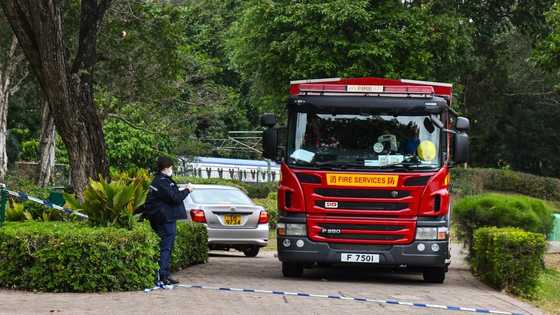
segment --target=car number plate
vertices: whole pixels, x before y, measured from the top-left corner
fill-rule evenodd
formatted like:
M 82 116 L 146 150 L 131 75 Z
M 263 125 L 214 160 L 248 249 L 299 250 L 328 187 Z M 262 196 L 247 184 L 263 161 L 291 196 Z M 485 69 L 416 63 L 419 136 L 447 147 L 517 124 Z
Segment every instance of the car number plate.
M 225 215 L 224 216 L 224 221 L 225 225 L 240 225 L 241 223 L 241 215 L 237 214 L 231 214 L 233 215 L 227 214 Z
M 379 263 L 380 261 L 380 255 L 378 254 L 366 254 L 346 253 L 342 253 L 341 256 L 341 262 L 345 262 L 364 263 Z

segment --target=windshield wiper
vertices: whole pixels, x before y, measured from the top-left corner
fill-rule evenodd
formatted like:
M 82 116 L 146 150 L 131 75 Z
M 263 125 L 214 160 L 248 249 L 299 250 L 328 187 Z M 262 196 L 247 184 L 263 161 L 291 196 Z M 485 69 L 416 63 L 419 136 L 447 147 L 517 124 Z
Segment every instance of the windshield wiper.
M 434 166 L 430 165 L 422 165 L 422 162 L 420 161 L 405 161 L 407 162 L 403 162 L 392 164 L 380 166 L 380 167 L 384 168 L 397 167 L 402 167 L 408 169 L 424 167 L 428 167 L 431 168 Z

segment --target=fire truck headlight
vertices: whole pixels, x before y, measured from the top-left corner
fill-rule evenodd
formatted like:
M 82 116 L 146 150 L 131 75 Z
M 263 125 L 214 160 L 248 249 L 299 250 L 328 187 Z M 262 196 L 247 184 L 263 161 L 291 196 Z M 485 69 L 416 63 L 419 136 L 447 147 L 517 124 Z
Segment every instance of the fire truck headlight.
M 291 236 L 305 236 L 307 235 L 306 226 L 305 224 L 286 224 L 286 235 Z
M 446 240 L 448 236 L 448 228 L 446 227 L 418 227 L 416 233 L 416 240 Z
M 278 223 L 277 226 L 277 234 L 280 236 L 305 236 L 307 235 L 306 226 L 305 224 L 298 224 L 282 223 Z

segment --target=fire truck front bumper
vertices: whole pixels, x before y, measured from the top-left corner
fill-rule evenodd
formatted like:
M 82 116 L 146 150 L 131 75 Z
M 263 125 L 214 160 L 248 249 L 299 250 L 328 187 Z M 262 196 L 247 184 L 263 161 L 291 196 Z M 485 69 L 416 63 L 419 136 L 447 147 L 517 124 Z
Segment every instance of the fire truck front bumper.
M 450 262 L 450 250 L 448 241 L 415 241 L 410 244 L 404 245 L 366 245 L 316 242 L 304 237 L 280 236 L 277 238 L 278 254 L 279 260 L 283 262 L 295 263 L 307 265 L 317 264 L 364 264 L 383 267 L 405 268 L 412 269 L 417 268 L 421 269 L 425 267 L 442 267 L 446 268 Z

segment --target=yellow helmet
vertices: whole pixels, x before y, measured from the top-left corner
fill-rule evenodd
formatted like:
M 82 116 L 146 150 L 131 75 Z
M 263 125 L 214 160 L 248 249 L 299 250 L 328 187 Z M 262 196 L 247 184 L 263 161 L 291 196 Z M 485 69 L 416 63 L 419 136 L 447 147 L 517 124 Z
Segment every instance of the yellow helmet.
M 436 157 L 436 152 L 437 154 L 436 148 L 433 142 L 428 140 L 424 140 L 418 145 L 417 152 L 419 158 L 424 161 L 433 161 Z

